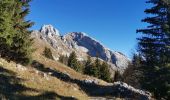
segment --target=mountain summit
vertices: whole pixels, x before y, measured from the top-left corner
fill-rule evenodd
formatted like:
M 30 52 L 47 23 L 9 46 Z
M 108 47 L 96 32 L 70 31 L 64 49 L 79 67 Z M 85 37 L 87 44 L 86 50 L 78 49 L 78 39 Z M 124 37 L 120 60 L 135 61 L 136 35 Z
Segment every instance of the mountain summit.
M 129 60 L 125 55 L 121 53 L 116 51 L 112 51 L 93 38 L 87 35 L 86 33 L 82 32 L 70 32 L 63 36 L 60 35 L 58 30 L 51 25 L 45 25 L 39 30 L 41 31 L 35 31 L 33 32 L 33 36 L 36 36 L 37 39 L 41 39 L 41 41 L 45 41 L 46 43 L 50 44 L 55 51 L 55 54 L 53 55 L 56 60 L 58 60 L 59 56 L 62 55 L 66 55 L 68 56 L 71 52 L 75 51 L 77 55 L 79 60 L 85 60 L 87 57 L 87 55 L 94 57 L 98 56 L 101 60 L 107 61 L 111 66 L 111 70 L 117 70 L 122 73 L 124 72 L 124 71 L 127 67 L 130 61 Z
M 51 36 L 55 35 L 60 36 L 59 30 L 58 30 L 51 25 L 46 25 L 42 26 L 42 28 L 40 30 L 40 32 L 49 36 Z

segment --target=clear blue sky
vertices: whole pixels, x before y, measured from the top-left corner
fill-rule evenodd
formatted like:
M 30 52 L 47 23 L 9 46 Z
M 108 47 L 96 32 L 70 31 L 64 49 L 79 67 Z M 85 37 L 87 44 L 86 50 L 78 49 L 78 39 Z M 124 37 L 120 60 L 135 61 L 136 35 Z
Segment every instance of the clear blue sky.
M 31 11 L 27 19 L 31 20 L 35 22 L 35 25 L 31 28 L 35 30 L 39 30 L 41 26 L 45 24 L 51 24 L 57 28 L 62 34 L 64 34 L 68 32 L 84 32 L 88 34 L 90 36 L 98 40 L 107 47 L 115 51 L 119 51 L 125 54 L 130 57 L 132 52 L 135 50 L 137 33 L 136 35 L 136 29 L 141 28 L 142 28 L 146 25 L 143 23 L 141 23 L 141 19 L 147 16 L 144 13 L 144 9 L 148 7 L 145 3 L 146 0 L 33 0 L 31 3 Z

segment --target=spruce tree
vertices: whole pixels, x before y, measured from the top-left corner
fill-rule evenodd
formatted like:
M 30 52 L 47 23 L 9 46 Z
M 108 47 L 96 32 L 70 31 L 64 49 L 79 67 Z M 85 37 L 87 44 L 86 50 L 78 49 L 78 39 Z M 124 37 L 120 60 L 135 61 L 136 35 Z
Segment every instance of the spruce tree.
M 98 79 L 99 74 L 98 76 L 99 71 L 97 67 L 96 66 L 95 61 L 92 65 L 91 70 L 90 68 L 90 72 L 91 76 L 97 77 Z
M 150 9 L 146 9 L 145 12 L 147 14 L 152 15 L 142 20 L 142 21 L 147 23 L 150 25 L 145 29 L 141 29 L 136 31 L 139 32 L 141 32 L 143 34 L 141 38 L 137 39 L 139 40 L 139 51 L 143 58 L 145 59 L 143 63 L 142 64 L 143 71 L 144 73 L 144 78 L 141 80 L 143 81 L 142 84 L 143 88 L 144 88 L 154 93 L 155 97 L 158 99 L 170 99 L 170 64 L 170 38 L 170 1 L 168 0 L 148 0 L 147 3 L 150 3 L 154 5 Z
M 95 63 L 93 63 L 91 57 L 89 56 L 88 55 L 87 60 L 85 64 L 84 73 L 85 74 L 95 77 L 98 77 L 98 71 L 96 65 L 95 67 Z
M 12 15 L 9 13 L 12 13 L 12 8 L 13 10 L 12 5 L 13 7 L 13 2 L 8 0 L 1 0 L 0 3 L 0 56 L 4 58 L 7 58 L 7 55 L 9 51 L 9 42 L 10 42 L 12 41 L 10 37 L 9 38 L 10 33 L 13 33 L 13 30 L 10 29 L 14 28 L 12 26 Z
M 75 52 L 72 52 L 69 57 L 68 60 L 68 66 L 77 71 L 80 71 L 80 67 L 78 63 L 77 57 Z
M 15 31 L 16 29 L 16 34 L 12 37 L 13 41 L 13 42 L 10 49 L 11 53 L 12 53 L 14 54 L 11 56 L 16 56 L 17 58 L 14 57 L 18 63 L 24 64 L 28 64 L 30 62 L 31 58 L 31 54 L 33 51 L 32 45 L 33 43 L 33 39 L 29 36 L 31 35 L 31 31 L 29 29 L 34 23 L 29 20 L 25 20 L 26 17 L 29 13 L 30 12 L 29 7 L 29 2 L 32 0 L 24 0 L 26 1 L 20 0 L 15 0 L 16 4 L 15 2 L 14 8 L 15 6 L 15 11 L 13 17 L 13 27 Z
M 0 47 L 3 47 L 0 50 L 1 56 L 9 61 L 14 61 L 17 63 L 24 64 L 28 64 L 30 61 L 31 57 L 31 53 L 33 50 L 31 46 L 33 41 L 30 37 L 31 31 L 27 30 L 34 24 L 32 22 L 28 21 L 25 20 L 26 15 L 29 13 L 29 4 L 30 0 L 23 1 L 17 0 L 1 0 L 0 3 L 0 8 L 1 12 L 0 19 L 0 40 L 3 41 L 0 45 Z M 5 48 L 5 53 L 4 51 Z
M 86 74 L 94 77 L 98 77 L 98 73 L 99 71 L 97 67 L 96 68 L 96 63 L 94 62 L 92 62 L 90 55 L 89 57 L 88 55 L 87 60 L 85 64 L 84 74 L 85 73 Z
M 100 77 L 99 78 L 108 82 L 112 81 L 111 80 L 111 76 L 108 63 L 104 61 L 101 66 L 100 69 L 99 73 Z
M 92 61 L 90 55 L 89 57 L 88 55 L 87 60 L 85 64 L 84 74 L 91 75 L 93 75 L 92 66 L 93 68 L 92 63 Z
M 96 70 L 95 74 L 96 72 L 96 77 L 98 77 L 99 79 L 100 75 L 100 71 L 101 63 L 98 57 L 98 55 L 94 63 L 94 70 Z

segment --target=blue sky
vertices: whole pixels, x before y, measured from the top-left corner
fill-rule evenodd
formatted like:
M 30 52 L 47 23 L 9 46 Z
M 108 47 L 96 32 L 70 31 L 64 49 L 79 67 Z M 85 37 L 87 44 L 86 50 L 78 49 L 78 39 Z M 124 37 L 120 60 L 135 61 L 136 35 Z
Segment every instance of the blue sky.
M 39 30 L 42 25 L 47 24 L 51 24 L 57 28 L 62 34 L 63 35 L 68 32 L 84 32 L 88 34 L 90 36 L 96 39 L 106 46 L 112 50 L 117 51 L 119 51 L 130 57 L 131 55 L 134 51 L 136 47 L 136 39 L 137 35 L 136 33 L 136 29 L 142 28 L 146 26 L 144 23 L 141 23 L 141 19 L 145 17 L 144 10 L 149 6 L 144 2 L 147 0 L 33 0 L 31 3 L 31 11 L 27 19 L 31 20 L 35 22 L 35 25 L 31 28 L 34 30 Z

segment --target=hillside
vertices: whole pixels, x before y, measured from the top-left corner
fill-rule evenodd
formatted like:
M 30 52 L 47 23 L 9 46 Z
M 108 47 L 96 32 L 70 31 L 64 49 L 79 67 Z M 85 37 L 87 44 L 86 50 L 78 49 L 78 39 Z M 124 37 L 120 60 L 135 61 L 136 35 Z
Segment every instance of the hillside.
M 24 66 L 18 65 L 16 68 L 16 64 L 12 62 L 10 63 L 6 62 L 5 60 L 1 59 L 1 67 L 0 65 L 1 73 L 1 89 L 2 97 L 13 98 L 20 99 L 24 98 L 28 99 L 33 98 L 45 98 L 49 99 L 53 98 L 57 99 L 58 98 L 64 99 L 62 98 L 71 98 L 75 97 L 78 99 L 84 98 L 84 100 L 87 99 L 87 94 L 83 92 L 83 90 L 75 83 L 77 82 L 71 82 L 75 80 L 79 81 L 87 79 L 94 79 L 98 81 L 102 85 L 106 84 L 106 82 L 97 79 L 82 75 L 63 65 L 59 63 L 52 61 L 41 56 L 40 55 L 33 64 L 32 66 Z M 65 76 L 68 75 L 69 77 Z
M 81 74 L 66 66 L 54 60 L 51 60 L 44 57 L 42 53 L 44 49 L 45 46 L 51 48 L 52 51 L 55 52 L 55 49 L 54 49 L 47 43 L 39 41 L 38 43 L 37 40 L 34 43 L 34 48 L 36 48 L 36 50 L 33 54 L 33 63 L 29 66 L 22 66 L 18 64 L 17 65 L 13 62 L 8 62 L 3 59 L 0 59 L 0 94 L 1 92 L 0 98 L 3 99 L 14 99 L 18 100 L 19 99 L 29 100 L 36 99 L 34 100 L 41 99 L 63 99 L 61 100 L 69 99 L 67 100 L 73 99 L 84 100 L 100 98 L 110 98 L 114 99 L 119 98 L 127 98 L 140 99 L 147 100 L 150 98 L 150 94 L 144 91 L 135 89 L 132 87 L 120 82 L 112 83 L 108 83 L 99 79 Z

